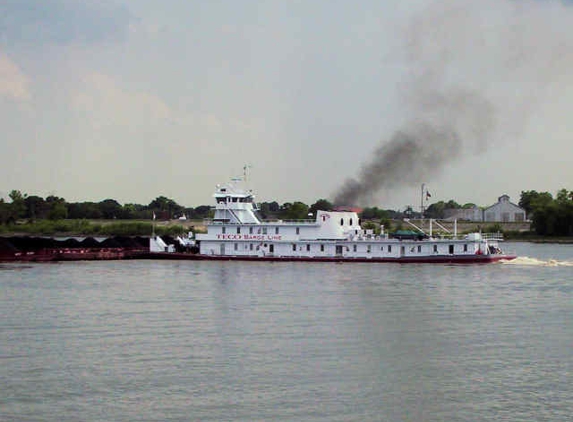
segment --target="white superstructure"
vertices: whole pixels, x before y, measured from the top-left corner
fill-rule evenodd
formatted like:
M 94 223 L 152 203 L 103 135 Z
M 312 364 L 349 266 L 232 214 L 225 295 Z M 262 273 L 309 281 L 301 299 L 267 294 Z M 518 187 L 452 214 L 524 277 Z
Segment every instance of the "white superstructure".
M 196 235 L 200 255 L 204 257 L 254 258 L 273 259 L 316 259 L 396 261 L 428 262 L 435 261 L 467 262 L 478 261 L 489 261 L 512 258 L 501 253 L 498 247 L 498 237 L 472 233 L 462 237 L 434 238 L 429 234 L 410 236 L 410 238 L 394 238 L 383 232 L 377 236 L 371 231 L 362 229 L 357 212 L 318 211 L 314 219 L 291 221 L 285 220 L 263 221 L 258 215 L 252 191 L 244 188 L 239 180 L 227 184 L 218 185 L 213 196 L 216 200 L 214 219 L 206 221 L 207 233 Z

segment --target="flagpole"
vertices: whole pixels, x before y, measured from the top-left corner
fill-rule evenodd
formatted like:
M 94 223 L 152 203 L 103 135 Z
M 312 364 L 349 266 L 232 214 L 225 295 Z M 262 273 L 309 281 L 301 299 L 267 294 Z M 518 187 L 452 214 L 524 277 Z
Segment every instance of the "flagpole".
M 421 220 L 425 219 L 424 218 L 424 195 L 425 185 L 426 184 L 422 183 L 421 188 L 421 205 L 420 210 L 421 208 Z

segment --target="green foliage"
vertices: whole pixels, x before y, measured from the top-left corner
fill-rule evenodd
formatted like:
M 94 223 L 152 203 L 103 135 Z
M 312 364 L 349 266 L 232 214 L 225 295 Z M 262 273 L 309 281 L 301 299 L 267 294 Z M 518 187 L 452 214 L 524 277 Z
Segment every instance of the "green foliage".
M 391 232 L 392 230 L 392 220 L 389 218 L 382 218 L 380 221 L 380 225 L 383 226 L 385 231 L 387 232 Z
M 380 234 L 380 226 L 375 223 L 371 221 L 367 221 L 362 224 L 362 228 L 365 230 L 373 230 L 375 234 Z
M 531 214 L 532 222 L 532 226 L 536 234 L 548 236 L 573 236 L 573 191 L 569 191 L 565 189 L 561 189 L 558 193 L 555 200 L 548 192 L 537 193 L 536 191 L 524 191 L 521 195 L 520 206 L 524 207 Z
M 23 194 L 18 190 L 12 190 L 9 195 L 11 202 L 10 210 L 11 218 L 15 220 L 19 219 L 24 217 L 26 209 L 25 199 L 27 195 Z
M 317 211 L 329 211 L 333 210 L 333 204 L 329 201 L 325 199 L 320 199 L 315 202 L 315 203 L 311 205 L 308 211 L 308 212 L 314 214 L 312 215 L 316 217 Z
M 534 214 L 534 213 L 537 208 L 541 209 L 549 205 L 553 202 L 553 198 L 551 194 L 547 192 L 543 192 L 539 193 L 533 189 L 529 191 L 522 191 L 520 199 L 518 205 L 526 211 L 526 215 L 530 216 Z
M 385 210 L 381 209 L 377 207 L 366 207 L 368 208 L 364 208 L 362 212 L 360 213 L 360 217 L 367 220 L 370 219 L 382 219 L 389 218 L 389 212 Z
M 299 220 L 308 218 L 309 207 L 305 204 L 297 201 L 291 204 L 289 203 L 285 204 L 283 209 L 281 213 L 281 218 L 295 220 Z
M 444 211 L 446 207 L 446 203 L 443 201 L 439 201 L 428 206 L 425 211 L 425 217 L 429 218 L 440 219 L 444 218 Z

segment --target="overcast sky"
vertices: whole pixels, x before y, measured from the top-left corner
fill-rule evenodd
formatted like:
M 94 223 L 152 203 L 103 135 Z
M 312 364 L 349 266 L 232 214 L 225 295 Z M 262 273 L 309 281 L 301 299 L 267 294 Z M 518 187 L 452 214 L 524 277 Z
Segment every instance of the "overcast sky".
M 251 165 L 251 183 L 260 201 L 303 201 L 310 204 L 319 198 L 333 199 L 349 178 L 359 183 L 368 180 L 372 193 L 358 198 L 358 204 L 394 208 L 420 204 L 420 184 L 426 183 L 434 201 L 451 199 L 491 206 L 505 192 L 517 203 L 521 189 L 555 192 L 561 188 L 573 189 L 573 115 L 573 3 L 551 0 L 335 1 L 211 0 L 1 0 L 0 9 L 0 196 L 6 197 L 11 189 L 42 196 L 54 194 L 71 201 L 112 199 L 146 204 L 161 194 L 189 207 L 210 203 L 214 186 L 242 173 L 243 165 Z M 396 133 L 417 134 L 415 160 L 425 164 L 418 168 L 410 161 L 387 172 L 372 164 L 373 152 L 400 140 Z

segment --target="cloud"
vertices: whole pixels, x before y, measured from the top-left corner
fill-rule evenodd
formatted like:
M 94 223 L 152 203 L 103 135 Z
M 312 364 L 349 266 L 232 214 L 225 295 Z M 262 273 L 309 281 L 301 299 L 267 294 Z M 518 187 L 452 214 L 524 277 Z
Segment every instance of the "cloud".
M 166 103 L 159 98 L 148 93 L 135 91 L 131 92 L 121 88 L 113 78 L 108 75 L 96 72 L 85 74 L 81 81 L 81 87 L 71 95 L 71 103 L 74 110 L 90 119 L 94 127 L 115 126 L 138 126 L 152 124 L 153 122 L 164 121 L 172 116 L 172 112 Z
M 29 85 L 29 79 L 9 57 L 0 52 L 0 96 L 8 98 L 16 101 L 23 102 L 30 100 L 31 96 Z
M 124 39 L 129 31 L 130 15 L 127 9 L 109 0 L 82 2 L 67 0 L 3 0 L 0 9 L 0 40 L 8 45 L 27 44 L 41 45 L 50 44 L 65 45 L 75 43 L 85 43 L 89 44 L 113 40 Z

